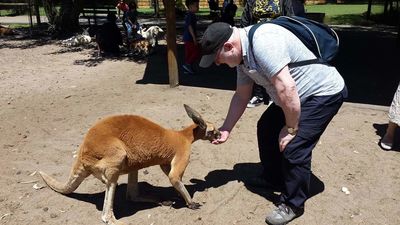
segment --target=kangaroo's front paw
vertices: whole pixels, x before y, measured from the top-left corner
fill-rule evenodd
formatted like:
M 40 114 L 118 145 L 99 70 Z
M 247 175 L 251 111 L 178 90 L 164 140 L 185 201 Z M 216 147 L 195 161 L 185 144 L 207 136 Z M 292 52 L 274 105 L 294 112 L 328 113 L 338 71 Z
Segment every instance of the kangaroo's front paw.
M 188 208 L 195 210 L 195 209 L 199 209 L 201 205 L 201 204 L 194 202 L 192 202 L 188 204 Z
M 103 222 L 108 225 L 127 225 L 124 222 L 117 220 L 113 214 L 109 215 L 103 215 L 102 218 Z
M 112 224 L 115 225 L 126 225 L 124 222 L 117 220 Z

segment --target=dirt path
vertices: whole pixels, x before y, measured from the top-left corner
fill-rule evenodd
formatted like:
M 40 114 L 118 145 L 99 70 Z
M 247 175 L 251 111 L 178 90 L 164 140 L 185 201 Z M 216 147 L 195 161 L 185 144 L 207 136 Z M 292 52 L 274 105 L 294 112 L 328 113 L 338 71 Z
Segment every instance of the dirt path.
M 107 115 L 125 113 L 143 115 L 166 127 L 178 129 L 191 123 L 184 110 L 183 104 L 187 103 L 202 113 L 207 120 L 222 124 L 233 91 L 224 89 L 189 86 L 181 86 L 172 89 L 166 84 L 142 84 L 144 74 L 153 71 L 148 76 L 167 78 L 167 70 L 156 70 L 143 63 L 137 63 L 124 59 L 109 59 L 96 63 L 92 56 L 94 50 L 67 51 L 58 45 L 50 43 L 44 44 L 32 43 L 28 40 L 22 41 L 1 40 L 3 44 L 0 49 L 0 122 L 0 147 L 3 153 L 0 159 L 1 174 L 0 185 L 0 224 L 102 224 L 100 217 L 104 195 L 104 185 L 93 177 L 86 179 L 74 194 L 65 197 L 45 187 L 37 190 L 32 186 L 43 187 L 44 183 L 33 172 L 43 170 L 61 180 L 66 180 L 73 161 L 73 155 L 88 128 L 97 120 Z M 334 119 L 314 151 L 313 168 L 312 197 L 306 204 L 306 213 L 291 224 L 319 225 L 324 224 L 364 224 L 373 225 L 380 224 L 395 225 L 400 224 L 400 198 L 399 151 L 382 151 L 377 144 L 387 123 L 386 107 L 363 107 L 357 104 L 346 103 Z M 183 201 L 172 188 L 168 180 L 158 167 L 152 167 L 138 172 L 142 191 L 176 203 L 171 207 L 148 204 L 135 204 L 124 201 L 126 178 L 121 176 L 114 207 L 117 218 L 128 224 L 168 225 L 179 224 L 219 225 L 236 224 L 264 224 L 264 216 L 274 207 L 272 202 L 277 196 L 249 188 L 242 182 L 244 177 L 259 173 L 257 143 L 255 133 L 257 119 L 266 107 L 262 106 L 247 111 L 232 134 L 232 138 L 225 144 L 217 146 L 204 142 L 197 142 L 193 145 L 191 159 L 183 180 L 195 200 L 203 205 L 201 209 L 193 211 L 185 207 Z M 347 187 L 350 191 L 349 196 L 342 192 L 341 187 Z M 157 66 L 164 68 L 166 64 L 162 62 Z M 189 78 L 200 82 L 202 78 Z

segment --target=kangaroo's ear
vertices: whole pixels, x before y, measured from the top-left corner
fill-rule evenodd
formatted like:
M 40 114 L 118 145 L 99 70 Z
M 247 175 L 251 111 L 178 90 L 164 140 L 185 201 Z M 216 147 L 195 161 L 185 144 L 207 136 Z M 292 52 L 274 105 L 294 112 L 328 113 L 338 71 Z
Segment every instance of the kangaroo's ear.
M 190 107 L 188 105 L 184 104 L 185 109 L 188 115 L 193 121 L 195 123 L 202 129 L 206 129 L 207 127 L 206 122 L 204 121 L 199 113 Z

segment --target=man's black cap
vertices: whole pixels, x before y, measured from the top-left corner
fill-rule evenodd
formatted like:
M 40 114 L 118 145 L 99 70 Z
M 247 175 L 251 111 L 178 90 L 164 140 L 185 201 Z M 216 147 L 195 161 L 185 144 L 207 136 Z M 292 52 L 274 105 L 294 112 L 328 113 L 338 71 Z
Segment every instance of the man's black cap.
M 233 32 L 233 28 L 229 24 L 221 22 L 217 22 L 210 25 L 206 30 L 200 42 L 201 48 L 201 53 L 202 57 L 199 65 L 204 68 L 208 67 L 215 61 L 216 53 L 230 37 Z

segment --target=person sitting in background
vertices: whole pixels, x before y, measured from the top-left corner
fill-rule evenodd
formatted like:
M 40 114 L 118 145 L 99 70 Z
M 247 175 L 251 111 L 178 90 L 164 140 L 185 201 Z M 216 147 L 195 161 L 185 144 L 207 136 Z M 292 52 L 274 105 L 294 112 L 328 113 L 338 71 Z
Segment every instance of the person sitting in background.
M 236 14 L 237 8 L 238 8 L 236 4 L 235 5 L 233 0 L 230 0 L 228 4 L 224 7 L 221 18 L 221 22 L 224 22 L 230 24 L 232 26 L 234 26 L 235 25 L 234 18 Z
M 138 15 L 137 6 L 135 2 L 131 2 L 128 4 L 129 8 L 128 12 L 126 13 L 126 17 L 124 22 L 126 31 L 127 33 L 128 40 L 137 38 L 137 32 L 140 28 L 140 26 L 138 22 Z
M 96 36 L 96 41 L 101 55 L 106 56 L 119 56 L 120 52 L 119 45 L 122 45 L 122 36 L 120 31 L 116 23 L 116 18 L 117 20 L 115 13 L 111 12 L 107 14 L 107 22 L 104 23 L 100 28 Z
M 381 140 L 380 142 L 380 146 L 385 150 L 391 150 L 393 147 L 394 140 L 395 136 L 395 132 L 397 127 L 400 126 L 400 82 L 397 89 L 395 93 L 390 107 L 388 117 L 389 115 L 389 121 L 387 129 L 385 134 Z
M 212 21 L 213 22 L 219 21 L 220 19 L 221 10 L 220 9 L 217 1 L 215 0 L 209 0 L 207 1 L 209 6 L 210 12 L 210 18 Z

